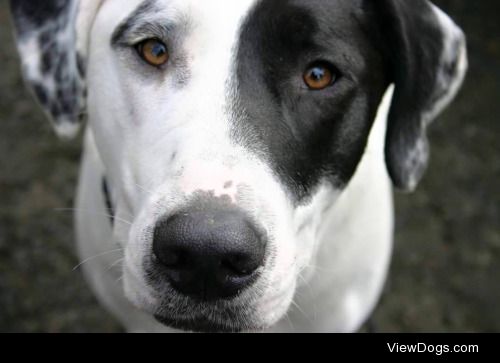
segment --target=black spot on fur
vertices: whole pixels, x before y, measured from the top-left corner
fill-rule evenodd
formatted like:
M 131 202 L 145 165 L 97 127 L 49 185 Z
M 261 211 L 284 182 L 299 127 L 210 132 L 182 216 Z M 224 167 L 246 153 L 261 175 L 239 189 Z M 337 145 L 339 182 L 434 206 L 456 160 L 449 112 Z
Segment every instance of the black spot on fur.
M 79 73 L 79 77 L 84 78 L 86 74 L 86 67 L 84 59 L 81 54 L 77 54 L 77 68 Z
M 72 96 L 70 95 L 64 95 L 64 93 L 61 93 L 61 96 L 58 101 L 59 101 L 60 106 L 62 114 L 68 115 L 72 115 L 74 113 L 74 109 L 73 107 L 74 101 Z
M 57 83 L 63 83 L 67 81 L 68 81 L 68 56 L 67 54 L 62 52 L 60 53 L 56 50 L 54 51 L 59 53 L 57 53 L 57 59 L 56 57 L 57 64 L 54 72 Z M 73 77 L 76 75 L 72 75 Z
M 40 70 L 43 76 L 44 75 L 45 75 L 51 71 L 53 66 L 53 58 L 51 53 L 49 52 L 43 52 L 42 58 L 41 61 L 41 66 Z
M 50 111 L 54 118 L 56 119 L 61 116 L 62 113 L 61 110 L 59 103 L 56 101 L 54 101 L 50 106 Z
M 46 49 L 50 46 L 52 46 L 55 41 L 55 31 L 51 29 L 43 31 L 42 31 L 39 36 L 39 43 L 41 47 L 41 48 Z
M 38 83 L 34 83 L 33 85 L 33 89 L 35 94 L 39 101 L 42 105 L 47 106 L 49 102 L 49 99 L 48 94 L 44 86 Z
M 11 0 L 10 5 L 15 18 L 22 22 L 31 24 L 31 27 L 35 28 L 39 27 L 48 21 L 61 17 L 68 12 L 68 8 L 72 5 L 73 0 L 46 0 L 42 1 L 24 0 Z

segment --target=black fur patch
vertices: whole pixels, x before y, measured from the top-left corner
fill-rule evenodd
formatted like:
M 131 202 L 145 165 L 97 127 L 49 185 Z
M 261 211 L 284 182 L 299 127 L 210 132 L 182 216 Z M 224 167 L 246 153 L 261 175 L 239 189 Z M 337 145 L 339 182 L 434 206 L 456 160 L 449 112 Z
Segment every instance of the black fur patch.
M 297 203 L 308 197 L 320 180 L 326 177 L 337 186 L 344 186 L 353 175 L 362 156 L 377 109 L 389 80 L 386 73 L 381 54 L 366 33 L 371 31 L 373 18 L 368 16 L 363 7 L 363 1 L 342 0 L 320 1 L 265 0 L 259 2 L 246 21 L 241 34 L 237 62 L 237 84 L 240 102 L 236 107 L 241 108 L 245 116 L 235 123 L 233 129 L 233 138 L 268 160 L 274 169 L 296 198 Z M 329 62 L 339 71 L 339 80 L 332 86 L 322 91 L 311 91 L 304 85 L 303 74 L 309 65 L 317 60 Z
M 442 63 L 445 46 L 445 31 L 430 3 L 425 0 L 406 1 L 399 0 L 261 0 L 248 17 L 241 32 L 237 61 L 237 84 L 240 100 L 235 106 L 245 115 L 233 125 L 233 138 L 268 161 L 299 202 L 308 197 L 322 178 L 328 178 L 340 188 L 351 180 L 366 147 L 368 136 L 384 91 L 390 83 L 396 84 L 395 93 L 389 117 L 386 150 L 387 165 L 395 185 L 403 190 L 413 188 L 422 175 L 427 162 L 426 126 L 432 119 L 425 119 L 428 112 L 450 94 L 449 86 L 462 76 L 457 71 L 458 52 L 464 45 L 464 40 L 457 29 L 456 39 L 446 40 L 456 42 L 456 57 Z M 302 74 L 313 61 L 325 61 L 332 64 L 339 74 L 339 79 L 333 86 L 322 91 L 310 91 L 304 85 Z

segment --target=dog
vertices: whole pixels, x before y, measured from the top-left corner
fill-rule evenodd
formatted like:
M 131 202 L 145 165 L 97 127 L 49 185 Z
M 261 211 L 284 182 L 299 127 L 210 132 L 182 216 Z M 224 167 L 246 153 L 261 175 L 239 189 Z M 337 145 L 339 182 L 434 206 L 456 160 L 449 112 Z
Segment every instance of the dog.
M 73 137 L 86 119 L 83 156 L 75 213 L 78 248 L 84 274 L 100 302 L 131 332 L 357 332 L 378 303 L 387 274 L 393 244 L 393 190 L 414 191 L 423 175 L 430 155 L 426 129 L 452 101 L 464 80 L 467 67 L 466 39 L 460 28 L 442 11 L 427 0 L 51 0 L 45 1 L 11 0 L 11 8 L 24 77 L 61 137 Z

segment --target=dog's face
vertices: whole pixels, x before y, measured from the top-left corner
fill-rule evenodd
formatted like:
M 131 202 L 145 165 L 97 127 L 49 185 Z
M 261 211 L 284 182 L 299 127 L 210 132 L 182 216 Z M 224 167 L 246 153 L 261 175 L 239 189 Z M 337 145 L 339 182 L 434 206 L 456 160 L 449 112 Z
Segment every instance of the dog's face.
M 317 233 L 323 218 L 350 181 L 362 157 L 378 107 L 389 84 L 397 85 L 389 118 L 386 153 L 389 171 L 397 187 L 412 190 L 421 176 L 427 159 L 425 128 L 453 97 L 463 78 L 466 65 L 463 35 L 446 16 L 426 1 L 372 0 L 226 0 L 152 0 L 48 1 L 43 12 L 28 1 L 12 2 L 26 74 L 61 133 L 68 133 L 82 110 L 86 113 L 115 198 L 116 214 L 115 237 L 126 249 L 123 276 L 126 297 L 165 324 L 182 329 L 230 331 L 257 330 L 271 326 L 286 314 L 301 276 L 313 264 L 318 242 Z M 131 226 L 118 221 L 133 218 Z M 32 52 L 30 60 L 23 57 L 26 51 Z M 52 46 L 42 44 L 44 36 Z

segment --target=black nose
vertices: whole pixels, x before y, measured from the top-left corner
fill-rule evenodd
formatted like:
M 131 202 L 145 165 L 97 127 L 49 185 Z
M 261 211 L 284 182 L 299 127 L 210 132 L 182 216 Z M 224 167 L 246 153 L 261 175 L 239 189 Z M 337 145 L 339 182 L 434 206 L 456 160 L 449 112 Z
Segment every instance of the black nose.
M 237 210 L 222 210 L 196 210 L 179 213 L 159 223 L 155 229 L 153 247 L 154 254 L 161 264 L 171 285 L 181 293 L 203 301 L 232 298 L 256 280 L 259 268 L 264 262 L 266 245 L 262 236 L 256 230 L 243 213 Z

